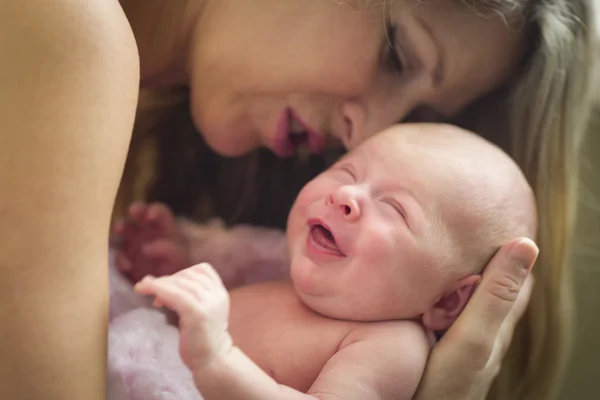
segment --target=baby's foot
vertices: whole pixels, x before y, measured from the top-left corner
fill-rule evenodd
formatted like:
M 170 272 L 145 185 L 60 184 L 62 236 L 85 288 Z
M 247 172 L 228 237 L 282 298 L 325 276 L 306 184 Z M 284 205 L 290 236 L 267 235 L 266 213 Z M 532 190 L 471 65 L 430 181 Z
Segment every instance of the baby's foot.
M 160 276 L 169 275 L 190 266 L 189 259 L 184 241 L 178 231 L 174 215 L 168 207 L 161 203 L 146 204 L 142 203 L 135 203 L 129 209 L 127 218 L 115 224 L 113 232 L 117 246 L 116 261 L 117 267 L 130 279 L 135 283 L 147 275 Z

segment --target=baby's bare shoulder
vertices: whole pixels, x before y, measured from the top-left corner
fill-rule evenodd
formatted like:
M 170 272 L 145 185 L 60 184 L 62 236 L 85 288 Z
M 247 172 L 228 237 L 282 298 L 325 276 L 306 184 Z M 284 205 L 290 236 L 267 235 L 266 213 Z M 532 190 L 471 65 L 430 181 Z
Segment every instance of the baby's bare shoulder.
M 411 399 L 417 388 L 424 370 L 430 347 L 426 332 L 419 324 L 407 321 L 396 321 L 365 324 L 359 326 L 350 333 L 343 342 L 339 350 L 329 361 L 310 390 L 310 394 L 331 394 L 343 399 Z
M 430 345 L 427 333 L 421 324 L 413 321 L 387 321 L 381 322 L 366 323 L 359 325 L 350 333 L 342 345 L 343 347 L 358 341 L 371 341 L 375 340 L 379 342 L 384 341 L 385 343 L 389 339 L 393 339 L 394 342 L 409 341 L 414 344 L 420 346 L 424 345 L 428 352 Z

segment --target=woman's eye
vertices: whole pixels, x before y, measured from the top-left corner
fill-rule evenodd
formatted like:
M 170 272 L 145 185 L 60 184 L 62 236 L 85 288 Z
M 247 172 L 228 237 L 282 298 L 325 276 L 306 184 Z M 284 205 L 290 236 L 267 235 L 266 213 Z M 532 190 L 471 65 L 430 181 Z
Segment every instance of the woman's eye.
M 387 60 L 388 66 L 393 70 L 399 73 L 403 72 L 405 68 L 404 63 L 401 58 L 399 54 L 396 41 L 397 39 L 397 29 L 395 25 L 390 25 L 387 29 L 386 35 L 386 39 L 389 47 L 388 51 Z

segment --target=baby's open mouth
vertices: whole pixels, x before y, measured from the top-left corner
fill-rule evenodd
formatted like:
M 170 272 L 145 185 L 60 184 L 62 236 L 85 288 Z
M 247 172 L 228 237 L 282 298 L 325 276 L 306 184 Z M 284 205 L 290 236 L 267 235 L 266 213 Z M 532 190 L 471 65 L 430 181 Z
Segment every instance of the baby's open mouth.
M 343 252 L 339 248 L 332 233 L 324 226 L 320 224 L 316 224 L 311 227 L 310 234 L 311 239 L 314 245 L 324 251 L 335 255 L 344 256 Z

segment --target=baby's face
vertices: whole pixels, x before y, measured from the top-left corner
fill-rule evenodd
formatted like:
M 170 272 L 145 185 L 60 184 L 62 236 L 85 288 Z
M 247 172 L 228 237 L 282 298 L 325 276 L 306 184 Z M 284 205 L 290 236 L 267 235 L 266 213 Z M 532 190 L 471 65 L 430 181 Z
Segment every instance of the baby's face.
M 402 319 L 417 317 L 436 301 L 444 289 L 447 273 L 439 268 L 444 259 L 440 256 L 450 248 L 439 220 L 446 205 L 445 195 L 454 192 L 452 185 L 457 183 L 432 151 L 425 151 L 398 138 L 404 128 L 391 128 L 399 132 L 385 133 L 368 141 L 305 186 L 299 195 L 290 213 L 288 224 L 288 239 L 291 256 L 291 274 L 296 290 L 308 306 L 321 313 L 335 318 L 365 320 Z
M 453 308 L 450 303 L 460 301 L 463 307 L 478 276 L 465 269 L 465 249 L 474 243 L 478 247 L 479 229 L 492 219 L 486 209 L 490 205 L 506 203 L 503 199 L 515 184 L 503 171 L 518 169 L 500 150 L 474 136 L 455 129 L 433 125 L 404 125 L 394 127 L 368 140 L 329 169 L 307 184 L 300 193 L 289 215 L 287 233 L 291 259 L 291 277 L 297 292 L 307 306 L 320 313 L 334 318 L 367 321 L 373 320 L 427 318 L 434 305 Z M 444 310 L 444 322 L 431 324 L 442 327 L 461 311 Z M 461 293 L 458 300 L 453 293 Z

